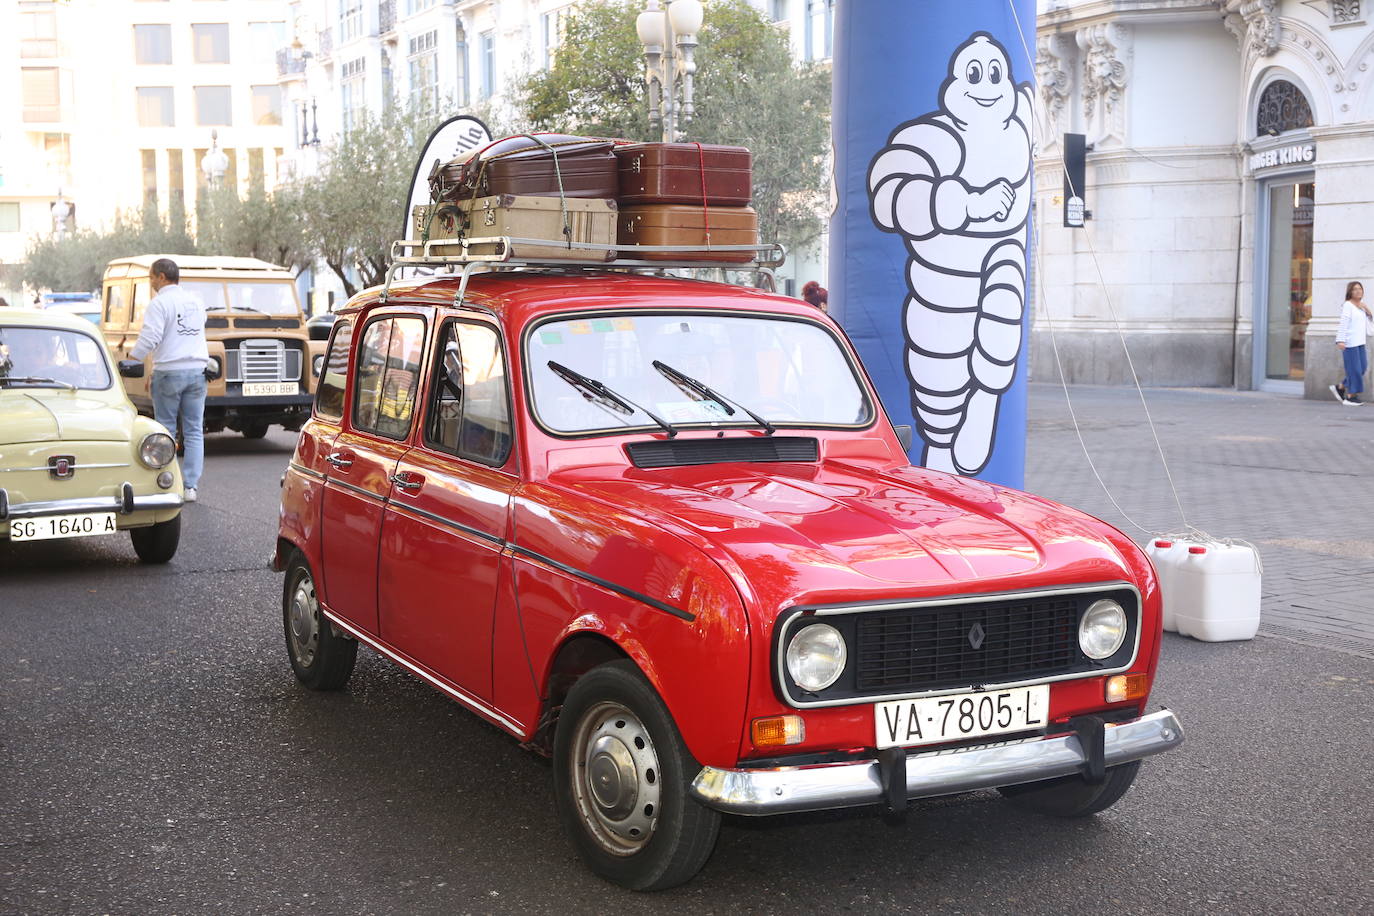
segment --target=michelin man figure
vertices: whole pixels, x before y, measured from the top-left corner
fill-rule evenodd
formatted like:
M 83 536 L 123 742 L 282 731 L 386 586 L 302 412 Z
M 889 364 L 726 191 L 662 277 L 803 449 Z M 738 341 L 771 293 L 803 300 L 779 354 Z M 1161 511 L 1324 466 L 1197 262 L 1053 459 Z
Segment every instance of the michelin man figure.
M 882 230 L 903 235 L 910 256 L 903 319 L 914 418 L 925 445 L 922 463 L 929 468 L 975 476 L 987 465 L 994 445 L 1000 399 L 1014 380 L 1025 312 L 1027 224 L 1031 198 L 1031 89 L 1028 82 L 1014 84 L 1009 57 L 1001 44 L 985 32 L 977 32 L 955 51 L 940 91 L 939 109 L 899 126 L 870 165 L 868 179 L 872 219 Z

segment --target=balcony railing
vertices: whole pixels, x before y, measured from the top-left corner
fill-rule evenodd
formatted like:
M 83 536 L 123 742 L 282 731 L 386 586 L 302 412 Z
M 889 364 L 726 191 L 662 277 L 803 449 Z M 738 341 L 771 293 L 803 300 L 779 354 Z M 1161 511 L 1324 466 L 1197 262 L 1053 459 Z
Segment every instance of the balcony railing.
M 379 0 L 378 9 L 379 33 L 383 35 L 394 31 L 396 22 L 396 0 Z
M 306 65 L 306 59 L 298 54 L 292 55 L 292 48 L 283 48 L 276 52 L 277 69 L 279 77 L 283 77 L 292 74 L 304 73 Z

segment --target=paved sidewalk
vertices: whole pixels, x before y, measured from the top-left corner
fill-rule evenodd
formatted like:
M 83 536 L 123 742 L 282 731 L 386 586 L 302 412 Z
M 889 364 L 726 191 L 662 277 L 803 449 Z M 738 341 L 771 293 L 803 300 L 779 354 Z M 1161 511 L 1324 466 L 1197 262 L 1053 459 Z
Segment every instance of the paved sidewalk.
M 1347 408 L 1334 400 L 1312 401 L 1253 392 L 1157 388 L 1144 391 L 1188 523 L 1216 537 L 1242 538 L 1259 546 L 1264 566 L 1261 634 L 1374 658 L 1374 404 Z M 1183 526 L 1135 389 L 1071 385 L 1069 391 L 1087 449 L 1120 508 L 1149 533 L 1140 530 L 1109 502 L 1084 456 L 1059 384 L 1031 383 L 1026 489 L 1085 510 L 1114 524 L 1143 543 L 1151 533 L 1177 532 Z

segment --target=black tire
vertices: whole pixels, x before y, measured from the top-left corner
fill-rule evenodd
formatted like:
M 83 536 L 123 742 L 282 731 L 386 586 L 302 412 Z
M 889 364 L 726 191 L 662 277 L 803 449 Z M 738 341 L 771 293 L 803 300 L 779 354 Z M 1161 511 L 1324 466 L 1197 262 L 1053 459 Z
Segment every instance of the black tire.
M 560 712 L 554 743 L 554 785 L 560 818 L 572 842 L 590 868 L 601 877 L 634 891 L 664 890 L 690 880 L 701 868 L 714 850 L 721 814 L 698 804 L 688 793 L 688 784 L 701 768 L 690 756 L 663 701 L 631 661 L 616 661 L 595 668 L 576 681 Z M 602 776 L 593 786 L 593 774 Z
M 283 619 L 287 652 L 295 675 L 302 684 L 313 690 L 338 690 L 347 683 L 354 668 L 358 645 L 353 639 L 336 635 L 330 621 L 320 611 L 311 569 L 297 550 L 287 565 L 283 589 Z
M 135 551 L 140 561 L 147 564 L 163 564 L 170 561 L 178 550 L 181 522 L 179 514 L 170 520 L 143 527 L 129 529 L 130 538 Z
M 1085 817 L 1101 812 L 1116 803 L 1132 785 L 1140 768 L 1140 760 L 1107 769 L 1105 781 L 1099 785 L 1091 785 L 1078 776 L 1065 777 L 1057 779 L 999 788 L 1001 794 L 1016 805 L 1041 814 L 1063 818 Z
M 270 425 L 264 421 L 253 421 L 242 426 L 240 431 L 245 439 L 255 440 L 264 438 L 267 433 Z

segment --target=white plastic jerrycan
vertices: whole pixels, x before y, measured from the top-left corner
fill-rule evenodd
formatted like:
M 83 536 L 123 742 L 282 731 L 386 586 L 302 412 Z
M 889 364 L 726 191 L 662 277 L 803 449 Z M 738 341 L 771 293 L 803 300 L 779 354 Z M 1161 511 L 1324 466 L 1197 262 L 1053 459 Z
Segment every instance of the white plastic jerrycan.
M 1186 551 L 1172 568 L 1173 621 L 1179 633 L 1205 641 L 1249 640 L 1255 636 L 1260 625 L 1261 565 L 1257 550 L 1248 544 L 1202 541 L 1187 544 Z
M 1143 549 L 1150 558 L 1156 571 L 1161 597 L 1163 630 L 1173 632 L 1178 630 L 1174 618 L 1178 600 L 1174 578 L 1174 574 L 1183 557 L 1187 556 L 1186 548 L 1187 544 L 1182 540 L 1170 537 L 1157 537 L 1150 540 Z

